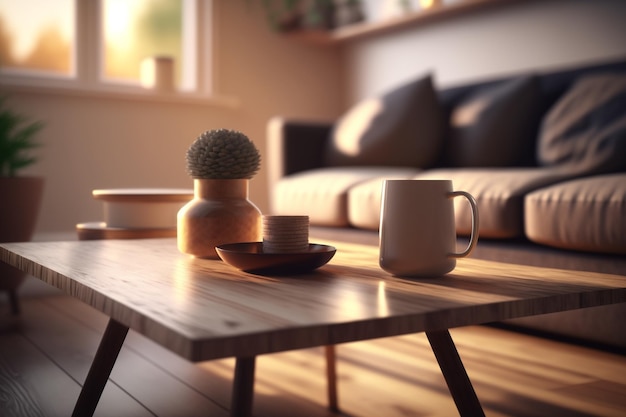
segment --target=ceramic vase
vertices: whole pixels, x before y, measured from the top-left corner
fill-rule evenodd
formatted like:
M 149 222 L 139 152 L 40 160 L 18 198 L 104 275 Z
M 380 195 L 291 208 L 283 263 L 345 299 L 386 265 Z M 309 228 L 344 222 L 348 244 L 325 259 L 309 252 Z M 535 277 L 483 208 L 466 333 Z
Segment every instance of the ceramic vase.
M 221 244 L 243 242 L 255 242 L 261 239 L 261 212 L 248 198 L 249 179 L 194 179 L 194 198 L 179 210 L 177 217 L 177 232 L 178 248 L 181 252 L 200 258 L 219 259 L 215 247 Z

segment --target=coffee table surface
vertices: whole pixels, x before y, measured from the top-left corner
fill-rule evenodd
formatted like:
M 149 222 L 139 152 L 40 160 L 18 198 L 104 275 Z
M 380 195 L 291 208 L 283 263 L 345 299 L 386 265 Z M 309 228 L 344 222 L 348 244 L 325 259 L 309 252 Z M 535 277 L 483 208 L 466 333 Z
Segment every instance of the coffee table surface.
M 626 302 L 626 277 L 622 276 L 522 266 L 462 258 L 453 272 L 443 277 L 415 279 L 393 277 L 379 268 L 377 247 L 337 243 L 337 253 L 330 263 L 312 273 L 288 277 L 266 277 L 244 273 L 218 260 L 195 259 L 178 252 L 175 239 L 168 239 L 6 243 L 0 245 L 0 259 L 22 269 L 105 313 L 112 318 L 192 361 L 198 361 L 231 356 L 244 357 L 279 351 L 340 343 L 424 331 L 434 331 L 519 317 L 621 302 Z

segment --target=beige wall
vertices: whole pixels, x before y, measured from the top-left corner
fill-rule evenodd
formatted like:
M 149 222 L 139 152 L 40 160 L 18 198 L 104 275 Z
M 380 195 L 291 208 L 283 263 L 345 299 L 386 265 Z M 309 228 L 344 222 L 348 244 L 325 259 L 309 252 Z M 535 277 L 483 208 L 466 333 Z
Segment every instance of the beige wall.
M 351 43 L 347 51 L 345 71 L 350 74 L 347 94 L 349 103 L 376 94 L 419 75 L 432 71 L 439 86 L 448 86 L 466 81 L 539 68 L 546 68 L 626 56 L 626 0 L 529 0 L 516 2 L 438 21 Z
M 91 199 L 91 190 L 95 188 L 138 187 L 192 187 L 192 181 L 185 172 L 185 153 L 188 146 L 204 130 L 216 128 L 232 128 L 246 133 L 265 154 L 265 125 L 268 119 L 277 114 L 298 117 L 334 118 L 341 110 L 339 96 L 341 89 L 339 59 L 335 50 L 301 45 L 270 32 L 260 10 L 247 10 L 245 1 L 215 0 L 216 37 L 215 54 L 216 86 L 219 93 L 239 100 L 240 106 L 233 108 L 194 103 L 154 102 L 119 98 L 71 95 L 55 92 L 12 90 L 10 101 L 16 109 L 45 122 L 46 126 L 39 138 L 44 145 L 38 152 L 41 161 L 27 173 L 45 176 L 47 181 L 37 233 L 72 230 L 78 222 L 102 220 L 102 204 Z M 251 198 L 264 212 L 268 204 L 264 168 L 251 182 Z

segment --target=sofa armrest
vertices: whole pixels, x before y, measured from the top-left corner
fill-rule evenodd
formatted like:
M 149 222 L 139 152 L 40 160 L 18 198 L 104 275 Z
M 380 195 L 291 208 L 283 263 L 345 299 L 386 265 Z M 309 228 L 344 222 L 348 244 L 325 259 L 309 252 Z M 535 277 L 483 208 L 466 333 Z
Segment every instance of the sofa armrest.
M 268 177 L 270 190 L 279 179 L 287 175 L 306 170 L 318 168 L 324 166 L 324 150 L 332 127 L 331 123 L 288 120 L 280 117 L 274 117 L 267 124 Z

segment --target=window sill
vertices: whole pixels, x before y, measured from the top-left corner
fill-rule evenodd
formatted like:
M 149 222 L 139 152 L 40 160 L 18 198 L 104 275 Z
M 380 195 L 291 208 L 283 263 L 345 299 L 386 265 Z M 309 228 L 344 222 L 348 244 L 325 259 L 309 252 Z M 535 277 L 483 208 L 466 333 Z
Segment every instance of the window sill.
M 232 109 L 240 107 L 240 102 L 238 98 L 231 96 L 212 95 L 204 93 L 168 91 L 158 91 L 132 86 L 104 86 L 100 87 L 75 85 L 66 82 L 52 83 L 40 83 L 42 84 L 13 82 L 11 83 L 3 83 L 2 88 L 4 92 L 13 93 L 42 94 L 77 97 L 134 101 L 158 103 L 191 104 L 207 106 L 213 106 Z

